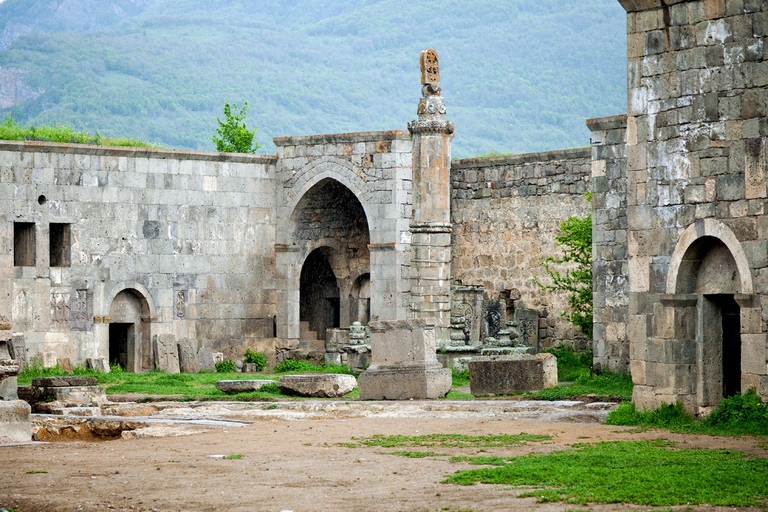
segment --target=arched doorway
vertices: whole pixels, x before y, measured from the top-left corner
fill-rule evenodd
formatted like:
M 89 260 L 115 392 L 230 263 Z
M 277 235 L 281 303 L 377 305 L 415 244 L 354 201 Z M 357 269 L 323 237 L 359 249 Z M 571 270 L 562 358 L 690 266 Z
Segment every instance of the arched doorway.
M 153 363 L 148 319 L 150 314 L 149 306 L 145 297 L 135 289 L 125 289 L 118 293 L 113 300 L 110 309 L 109 338 L 109 360 L 111 364 L 117 364 L 131 372 L 151 371 Z
M 306 259 L 302 268 L 300 278 L 300 321 L 308 323 L 308 330 L 317 333 L 318 339 L 325 340 L 327 328 L 340 327 L 340 295 L 336 277 L 326 255 L 327 248 L 321 248 L 313 251 Z
M 753 278 L 750 264 L 743 247 L 733 232 L 722 222 L 715 219 L 701 219 L 688 227 L 680 238 L 672 254 L 666 285 L 667 294 L 661 300 L 670 310 L 659 310 L 658 314 L 664 315 L 668 321 L 661 320 L 658 324 L 667 324 L 666 331 L 669 340 L 664 353 L 658 352 L 652 356 L 668 371 L 674 370 L 674 375 L 657 374 L 673 384 L 671 392 L 690 406 L 697 406 L 692 412 L 706 414 L 719 405 L 722 399 L 747 389 L 765 373 L 764 361 L 754 362 L 750 354 L 763 354 L 765 349 L 761 322 L 754 320 L 761 317 L 760 296 L 754 294 Z M 649 346 L 649 358 L 653 347 Z

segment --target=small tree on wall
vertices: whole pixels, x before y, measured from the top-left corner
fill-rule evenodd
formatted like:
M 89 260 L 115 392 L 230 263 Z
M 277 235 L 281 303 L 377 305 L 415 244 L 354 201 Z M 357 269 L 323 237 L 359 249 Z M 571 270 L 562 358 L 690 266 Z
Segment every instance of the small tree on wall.
M 552 292 L 566 292 L 571 311 L 561 313 L 566 317 L 591 341 L 593 334 L 592 258 L 592 219 L 591 213 L 582 218 L 570 217 L 559 225 L 563 234 L 556 237 L 556 245 L 562 249 L 563 253 L 562 257 L 556 258 L 548 255 L 542 262 L 546 272 L 552 281 L 552 285 L 545 285 L 539 281 L 538 276 L 534 276 L 534 280 L 542 289 Z M 562 272 L 554 268 L 563 264 L 568 264 L 572 267 Z M 587 194 L 587 198 L 591 203 L 591 194 Z
M 246 101 L 239 112 L 236 104 L 225 103 L 224 108 L 225 121 L 218 119 L 219 127 L 212 138 L 217 151 L 223 152 L 246 153 L 254 153 L 260 148 L 259 144 L 253 141 L 255 134 L 256 128 L 252 131 L 247 129 L 244 119 L 245 119 L 247 110 L 247 103 Z

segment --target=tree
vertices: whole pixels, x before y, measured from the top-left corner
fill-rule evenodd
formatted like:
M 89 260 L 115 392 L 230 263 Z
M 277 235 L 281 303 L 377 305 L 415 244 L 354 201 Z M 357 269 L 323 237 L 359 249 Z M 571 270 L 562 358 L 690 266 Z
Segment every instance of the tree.
M 217 117 L 219 127 L 212 139 L 216 146 L 216 150 L 220 152 L 245 153 L 254 153 L 260 148 L 259 144 L 253 141 L 256 132 L 256 128 L 252 131 L 248 130 L 244 120 L 246 116 L 247 108 L 247 103 L 246 101 L 239 112 L 236 104 L 225 103 L 224 108 L 225 121 L 223 122 Z
M 563 256 L 559 258 L 548 256 L 543 261 L 545 269 L 552 281 L 552 285 L 543 285 L 535 275 L 534 280 L 544 290 L 554 292 L 567 292 L 568 302 L 571 308 L 570 314 L 564 311 L 561 315 L 567 317 L 585 336 L 591 340 L 593 336 L 592 258 L 592 219 L 591 213 L 584 218 L 570 217 L 560 224 L 560 229 L 564 234 L 556 237 L 556 245 L 563 249 Z M 562 273 L 552 267 L 562 264 L 572 264 L 571 268 L 566 270 Z M 590 193 L 586 197 L 591 201 Z

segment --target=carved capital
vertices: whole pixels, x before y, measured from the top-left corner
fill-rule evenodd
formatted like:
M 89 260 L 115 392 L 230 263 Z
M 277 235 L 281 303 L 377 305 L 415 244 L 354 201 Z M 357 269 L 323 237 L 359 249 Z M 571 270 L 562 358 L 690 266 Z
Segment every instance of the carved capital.
M 408 123 L 408 129 L 411 134 L 454 134 L 454 124 L 449 121 L 427 120 L 419 119 Z

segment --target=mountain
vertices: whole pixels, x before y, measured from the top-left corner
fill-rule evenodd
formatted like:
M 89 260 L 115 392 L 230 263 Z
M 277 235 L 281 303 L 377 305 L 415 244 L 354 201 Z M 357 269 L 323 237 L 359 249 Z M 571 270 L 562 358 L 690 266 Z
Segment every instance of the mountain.
M 273 136 L 402 129 L 415 117 L 420 93 L 419 52 L 433 47 L 440 57 L 442 86 L 450 120 L 455 123 L 454 158 L 493 151 L 530 152 L 588 145 L 590 137 L 584 119 L 622 113 L 626 110 L 625 13 L 616 0 L 442 0 L 258 0 L 4 0 L 0 6 L 0 110 L 27 124 L 71 123 L 76 129 L 155 142 L 167 147 L 213 150 L 212 137 L 225 102 L 249 105 L 247 125 L 259 127 L 256 138 L 265 153 L 274 152 Z

